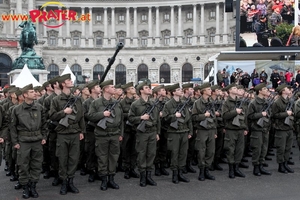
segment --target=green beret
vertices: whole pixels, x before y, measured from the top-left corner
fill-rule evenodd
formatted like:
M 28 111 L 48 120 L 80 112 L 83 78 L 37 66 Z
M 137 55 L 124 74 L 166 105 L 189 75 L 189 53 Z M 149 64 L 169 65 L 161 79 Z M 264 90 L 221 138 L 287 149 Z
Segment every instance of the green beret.
M 114 86 L 116 87 L 114 88 L 118 89 L 118 88 L 122 89 L 121 84 L 118 84 Z
M 28 91 L 29 90 L 33 90 L 33 85 L 31 84 L 29 84 L 24 87 L 20 89 L 22 93 L 24 93 Z
M 35 86 L 33 89 L 38 92 L 40 92 L 45 89 L 41 86 Z
M 244 86 L 240 85 L 235 86 L 238 88 L 236 89 L 245 89 Z
M 22 95 L 22 91 L 18 88 L 15 93 L 18 97 L 19 96 Z
M 208 82 L 204 83 L 199 87 L 200 90 L 204 90 L 203 89 L 211 87 L 210 83 Z
M 51 83 L 49 81 L 45 81 L 47 82 L 44 82 L 42 86 L 45 88 Z
M 122 89 L 124 90 L 130 87 L 133 87 L 133 82 L 128 82 L 130 83 L 127 83 L 121 86 Z
M 15 93 L 17 91 L 18 87 L 10 87 L 9 89 L 8 87 L 8 92 L 11 93 Z
M 166 91 L 170 91 L 170 89 L 172 85 L 166 85 L 168 86 L 164 86 Z
M 287 87 L 287 88 L 291 88 L 291 86 L 286 84 L 281 84 L 283 85 L 279 85 L 276 89 L 275 91 L 278 93 L 282 91 L 283 89 Z
M 105 81 L 101 83 L 100 82 L 100 86 L 103 90 L 103 86 L 104 87 L 108 85 L 114 85 L 113 82 L 113 80 L 107 80 Z
M 1 91 L 3 91 L 3 93 L 7 93 L 9 89 L 10 88 L 5 88 Z
M 148 81 L 143 81 L 142 83 L 138 84 L 136 88 L 137 92 L 139 92 L 142 88 L 143 90 L 143 87 L 148 85 L 149 86 L 147 82 Z
M 53 78 L 48 81 L 51 85 L 55 84 L 58 80 L 58 78 L 61 76 L 57 76 Z
M 179 83 L 175 83 L 177 84 L 171 85 L 171 86 L 169 90 L 171 91 L 169 92 L 173 92 L 177 89 L 181 87 L 180 86 Z
M 212 85 L 214 86 L 211 86 L 212 91 L 213 91 L 221 89 L 221 87 L 217 85 Z
M 265 83 L 261 83 L 257 85 L 254 87 L 255 92 L 256 91 L 258 91 L 267 86 L 266 85 Z
M 193 88 L 193 83 L 187 83 L 182 85 L 182 89 Z
M 195 86 L 194 89 L 193 87 L 194 91 L 200 90 L 200 85 Z
M 89 90 L 93 89 L 96 85 L 99 85 L 99 80 L 96 80 L 92 81 L 85 86 L 88 87 Z
M 66 80 L 71 79 L 71 74 L 67 74 L 63 75 L 57 78 L 57 82 L 62 83 Z
M 159 86 L 155 86 L 153 89 L 153 92 L 157 92 L 161 89 L 165 88 L 164 85 L 157 85 Z
M 224 88 L 227 92 L 228 91 L 233 87 L 237 87 L 238 86 L 234 83 L 233 83 L 229 85 Z

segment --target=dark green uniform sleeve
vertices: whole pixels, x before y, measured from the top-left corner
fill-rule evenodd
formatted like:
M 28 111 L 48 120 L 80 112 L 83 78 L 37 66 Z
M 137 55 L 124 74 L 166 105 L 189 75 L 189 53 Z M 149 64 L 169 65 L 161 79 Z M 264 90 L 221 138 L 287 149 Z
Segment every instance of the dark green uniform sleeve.
M 230 109 L 226 103 L 227 102 L 225 102 L 222 107 L 222 113 L 223 119 L 231 119 L 237 116 L 238 114 L 236 111 L 236 109 L 232 110 Z
M 66 113 L 65 115 L 64 110 L 60 110 L 59 104 L 58 102 L 58 98 L 54 98 L 50 106 L 49 117 L 52 121 L 58 121 L 66 116 Z
M 11 116 L 10 128 L 10 132 L 11 136 L 12 146 L 14 146 L 19 143 L 17 133 L 17 129 L 16 129 L 18 122 L 18 121 L 15 111 L 17 109 L 13 109 Z
M 193 121 L 198 122 L 204 121 L 206 118 L 205 114 L 202 112 L 206 112 L 202 109 L 201 111 L 201 100 L 196 100 L 198 101 L 195 101 L 193 106 L 192 113 L 192 117 Z
M 275 101 L 275 102 L 272 106 L 272 117 L 276 119 L 286 119 L 284 118 L 288 117 L 288 115 L 286 111 L 282 112 L 278 109 L 280 109 L 279 104 L 278 106 L 279 101 Z
M 41 134 L 43 135 L 43 139 L 47 140 L 48 134 L 49 132 L 48 131 L 46 114 L 46 110 L 41 104 L 41 113 L 42 111 L 41 116 L 41 126 L 42 124 L 41 129 Z
M 103 111 L 102 113 L 102 109 L 101 112 L 97 107 L 97 101 L 94 100 L 91 104 L 89 108 L 89 111 L 87 116 L 88 120 L 94 122 L 98 122 L 105 117 Z
M 252 103 L 250 103 L 248 109 L 248 116 L 247 118 L 251 120 L 257 120 L 263 117 L 262 112 L 256 112 L 255 105 Z
M 137 116 L 136 112 L 136 108 L 135 104 L 139 101 L 137 101 L 133 103 L 132 104 L 129 111 L 128 116 L 128 118 L 129 122 L 136 125 L 141 123 L 141 119 L 140 117 L 142 116 Z
M 300 117 L 300 100 L 296 101 L 294 108 L 294 112 L 296 112 L 294 114 L 297 119 L 299 119 Z

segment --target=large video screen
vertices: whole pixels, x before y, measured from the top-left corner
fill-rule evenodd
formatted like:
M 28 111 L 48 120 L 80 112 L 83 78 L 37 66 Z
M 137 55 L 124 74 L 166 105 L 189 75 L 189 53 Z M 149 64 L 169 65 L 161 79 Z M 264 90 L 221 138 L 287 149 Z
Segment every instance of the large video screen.
M 236 51 L 262 51 L 285 50 L 300 50 L 300 21 L 299 0 L 240 0 L 242 1 L 237 0 L 236 25 Z

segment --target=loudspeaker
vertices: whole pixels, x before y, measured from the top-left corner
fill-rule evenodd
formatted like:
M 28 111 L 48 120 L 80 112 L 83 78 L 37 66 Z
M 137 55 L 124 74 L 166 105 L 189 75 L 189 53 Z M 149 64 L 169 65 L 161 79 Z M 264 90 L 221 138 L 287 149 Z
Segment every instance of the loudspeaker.
M 233 12 L 233 0 L 225 0 L 225 12 Z

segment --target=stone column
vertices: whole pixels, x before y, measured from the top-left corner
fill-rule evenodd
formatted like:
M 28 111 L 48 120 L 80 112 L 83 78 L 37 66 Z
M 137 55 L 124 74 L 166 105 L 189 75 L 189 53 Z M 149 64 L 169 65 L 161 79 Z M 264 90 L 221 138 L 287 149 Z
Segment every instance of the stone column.
M 220 19 L 219 15 L 220 15 L 219 3 L 216 3 L 216 27 L 215 40 L 215 44 L 219 44 L 220 42 Z
M 89 43 L 89 47 L 93 47 L 94 46 L 93 41 L 93 20 L 92 13 L 93 15 L 92 11 L 92 7 L 89 7 L 89 13 L 91 21 L 90 19 L 89 24 L 89 31 L 88 35 L 89 39 L 88 38 Z
M 38 40 L 39 39 L 41 39 L 40 36 L 41 35 L 39 31 L 39 21 L 37 20 L 35 24 L 36 28 L 36 32 Z M 35 9 L 39 10 L 39 8 L 37 5 Z M 33 9 L 34 8 L 30 9 L 33 10 Z
M 34 4 L 33 0 L 28 0 L 28 14 L 29 12 L 29 11 L 33 10 L 34 6 Z
M 15 14 L 23 14 L 22 11 L 22 0 L 18 0 L 20 1 L 16 1 L 16 10 Z M 21 32 L 20 28 L 19 30 L 18 27 L 21 22 L 21 20 L 18 20 L 17 22 L 16 20 L 15 27 L 17 30 L 17 34 L 20 34 Z
M 227 12 L 225 12 L 225 3 L 224 5 L 224 10 L 223 14 L 224 12 L 223 23 L 223 44 L 228 44 L 228 27 L 227 16 Z
M 12 20 L 10 20 L 10 26 L 9 24 L 10 28 L 10 34 L 14 34 L 14 29 L 15 25 L 14 27 L 14 21 Z M 14 13 L 14 11 L 12 7 L 10 7 L 10 14 L 13 15 Z
M 85 44 L 85 35 L 86 37 L 85 28 L 85 23 L 87 22 L 83 21 L 81 23 L 81 33 L 82 31 L 81 36 L 80 48 L 81 47 L 85 48 L 83 47 L 87 46 Z M 85 7 L 81 7 L 81 14 L 82 16 L 85 15 Z
M 133 40 L 133 44 L 134 46 L 138 46 L 138 40 L 137 25 L 137 7 L 134 7 L 134 29 Z
M 115 47 L 116 45 L 115 28 L 115 9 L 113 6 L 111 9 L 111 43 L 112 47 Z
M 148 7 L 148 29 L 149 33 L 148 42 L 147 46 L 150 47 L 152 47 L 152 41 L 153 37 L 152 30 L 153 32 L 152 27 L 153 26 L 152 19 L 152 7 Z
M 158 46 L 156 47 L 160 46 L 160 24 L 159 11 L 159 7 L 156 7 L 156 27 L 155 42 L 155 46 Z
M 108 44 L 108 23 L 107 19 L 108 21 L 107 14 L 107 7 L 102 8 L 104 9 L 104 20 L 103 18 L 104 25 L 104 34 L 103 45 L 105 48 Z
M 197 43 L 197 5 L 195 4 L 193 4 L 193 41 L 192 45 L 196 45 Z
M 68 20 L 66 20 L 66 47 L 70 47 L 71 45 L 70 29 L 70 21 Z M 68 7 L 65 8 L 69 11 L 70 8 Z
M 171 31 L 170 42 L 170 46 L 174 46 L 175 41 L 175 37 L 174 24 L 174 7 L 172 4 L 171 9 L 171 24 L 170 22 L 171 27 Z
M 62 32 L 62 27 L 61 25 L 58 29 L 59 33 L 58 34 L 58 46 L 62 46 L 63 42 L 63 38 L 62 34 L 63 30 Z M 59 20 L 59 24 L 62 24 L 62 17 L 60 13 Z M 61 9 L 61 7 L 58 8 Z
M 181 46 L 182 44 L 182 14 L 181 5 L 179 5 L 178 8 L 178 29 L 177 40 L 177 44 Z
M 46 38 L 47 36 L 47 27 L 45 26 L 43 26 L 43 37 Z M 44 6 L 43 11 L 46 12 L 46 7 L 45 8 Z M 47 22 L 43 22 L 41 23 L 45 23 Z
M 204 4 L 200 4 L 201 8 L 201 21 L 200 26 L 201 24 L 200 37 L 200 44 L 203 45 L 205 44 L 205 35 L 204 30 L 205 32 L 204 27 L 205 27 L 204 24 L 205 20 L 203 19 L 205 19 L 204 12 L 204 6 L 205 6 Z
M 130 24 L 130 7 L 126 7 L 126 36 L 125 43 L 129 45 L 130 43 L 131 30 L 130 27 L 131 29 Z

